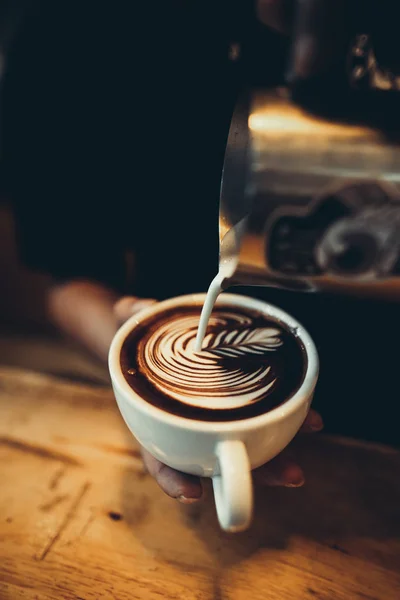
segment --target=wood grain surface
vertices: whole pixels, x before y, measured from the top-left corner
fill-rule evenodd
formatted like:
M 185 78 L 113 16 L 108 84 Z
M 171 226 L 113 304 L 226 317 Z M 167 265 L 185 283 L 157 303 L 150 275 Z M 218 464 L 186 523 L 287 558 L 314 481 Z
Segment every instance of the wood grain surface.
M 400 599 L 400 452 L 391 449 L 321 436 L 300 438 L 293 449 L 307 470 L 307 485 L 302 489 L 256 489 L 255 523 L 247 533 L 232 535 L 222 533 L 218 526 L 210 487 L 206 485 L 206 498 L 198 505 L 184 506 L 166 497 L 142 468 L 137 445 L 124 425 L 109 389 L 67 383 L 42 375 L 2 367 L 0 381 L 0 600 L 72 600 L 127 599 L 182 600 L 396 600 Z

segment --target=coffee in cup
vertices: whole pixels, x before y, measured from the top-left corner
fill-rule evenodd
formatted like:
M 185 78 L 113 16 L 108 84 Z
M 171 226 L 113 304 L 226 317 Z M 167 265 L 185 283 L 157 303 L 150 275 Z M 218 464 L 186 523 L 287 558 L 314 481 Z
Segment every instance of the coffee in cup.
M 206 421 L 231 421 L 255 417 L 274 409 L 291 398 L 301 385 L 306 369 L 307 359 L 302 342 L 281 322 L 253 309 L 216 306 L 209 321 L 206 335 L 201 352 L 195 352 L 195 343 L 201 309 L 200 305 L 194 301 L 191 305 L 168 309 L 146 318 L 127 336 L 121 350 L 121 369 L 129 386 L 147 402 L 162 410 L 184 418 Z
M 114 393 L 123 418 L 138 442 L 159 461 L 184 473 L 212 478 L 217 512 L 221 527 L 228 531 L 240 531 L 247 528 L 251 521 L 253 502 L 251 471 L 272 459 L 288 445 L 300 428 L 309 410 L 318 375 L 318 356 L 310 336 L 294 318 L 278 308 L 259 300 L 236 294 L 222 293 L 215 305 L 201 351 L 196 353 L 194 344 L 205 294 L 183 296 L 158 303 L 132 316 L 115 335 L 109 354 L 109 367 Z

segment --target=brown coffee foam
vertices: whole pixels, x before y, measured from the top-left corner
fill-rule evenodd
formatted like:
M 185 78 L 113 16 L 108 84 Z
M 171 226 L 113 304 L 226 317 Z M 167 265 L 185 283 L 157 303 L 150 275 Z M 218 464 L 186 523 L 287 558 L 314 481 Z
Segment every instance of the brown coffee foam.
M 283 325 L 257 311 L 229 307 L 216 307 L 206 336 L 205 351 L 196 356 L 188 347 L 194 343 L 201 306 L 191 306 L 171 309 L 151 317 L 136 327 L 124 342 L 121 353 L 121 368 L 128 383 L 143 399 L 163 410 L 183 417 L 211 421 L 227 421 L 247 418 L 268 412 L 291 397 L 303 382 L 306 366 L 306 356 L 304 348 L 298 339 Z M 187 330 L 173 329 L 177 325 L 190 321 L 191 325 Z M 160 351 L 160 346 L 167 340 L 168 357 Z M 246 401 L 241 400 L 245 392 L 248 397 Z M 246 344 L 237 344 L 244 339 Z M 199 361 L 204 361 L 200 370 Z M 214 385 L 219 380 L 219 386 Z

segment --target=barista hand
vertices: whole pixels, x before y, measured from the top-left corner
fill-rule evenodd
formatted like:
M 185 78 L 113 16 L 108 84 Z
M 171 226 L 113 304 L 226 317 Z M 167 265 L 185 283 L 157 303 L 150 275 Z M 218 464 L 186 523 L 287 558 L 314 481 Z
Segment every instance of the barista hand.
M 151 476 L 153 476 L 161 488 L 170 496 L 184 503 L 191 503 L 199 500 L 202 494 L 202 486 L 199 478 L 183 474 L 161 463 L 145 450 L 141 449 L 144 464 Z M 300 487 L 304 482 L 304 475 L 302 470 L 288 455 L 286 451 L 262 467 L 254 471 L 254 478 L 262 484 L 275 486 Z M 143 307 L 143 300 L 132 298 L 123 298 L 115 304 L 114 311 L 120 323 L 124 322 L 138 309 Z M 302 427 L 302 432 L 315 432 L 321 430 L 323 426 L 322 418 L 311 409 Z
M 350 35 L 351 11 L 353 3 L 349 0 L 258 0 L 258 14 L 261 21 L 267 25 L 283 33 L 292 37 L 292 50 L 291 59 L 287 76 L 291 83 L 300 80 L 321 74 L 332 66 L 337 56 L 346 49 Z

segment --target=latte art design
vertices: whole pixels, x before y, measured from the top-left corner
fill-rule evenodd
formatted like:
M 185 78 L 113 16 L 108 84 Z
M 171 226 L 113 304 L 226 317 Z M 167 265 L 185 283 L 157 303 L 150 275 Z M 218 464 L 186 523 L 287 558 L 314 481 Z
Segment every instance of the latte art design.
M 202 352 L 195 352 L 195 342 L 199 319 L 197 315 L 182 315 L 163 323 L 140 341 L 138 348 L 138 362 L 143 373 L 159 392 L 186 405 L 207 409 L 222 410 L 240 408 L 257 402 L 273 391 L 279 381 L 279 373 L 277 355 L 283 343 L 281 330 L 277 326 L 265 327 L 256 327 L 251 316 L 225 311 L 211 317 Z

